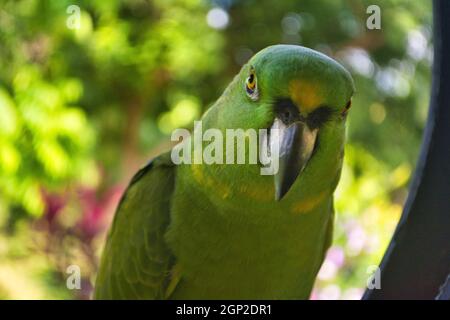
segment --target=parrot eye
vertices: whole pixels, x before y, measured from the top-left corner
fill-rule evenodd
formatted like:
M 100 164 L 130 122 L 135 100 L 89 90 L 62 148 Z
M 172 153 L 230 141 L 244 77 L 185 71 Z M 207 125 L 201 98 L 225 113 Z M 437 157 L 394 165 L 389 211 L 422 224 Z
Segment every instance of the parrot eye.
M 245 89 L 248 96 L 254 101 L 256 101 L 257 100 L 259 96 L 258 92 L 257 81 L 255 72 L 253 68 L 251 68 L 250 73 L 246 80 L 245 85 Z
M 352 100 L 350 99 L 344 108 L 344 109 L 341 114 L 343 115 L 341 116 L 346 116 L 347 114 L 349 109 L 351 108 Z

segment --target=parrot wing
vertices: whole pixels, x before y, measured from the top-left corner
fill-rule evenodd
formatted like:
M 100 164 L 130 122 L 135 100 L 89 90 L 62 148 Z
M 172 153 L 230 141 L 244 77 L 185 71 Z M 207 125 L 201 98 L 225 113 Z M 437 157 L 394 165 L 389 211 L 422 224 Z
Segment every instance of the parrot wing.
M 164 236 L 170 221 L 170 209 L 171 197 L 174 189 L 175 169 L 170 159 L 170 154 L 166 153 L 156 158 L 134 175 L 119 204 L 103 254 L 96 282 L 95 299 L 162 299 L 167 298 L 169 287 L 174 287 L 177 275 L 173 272 L 175 260 L 164 240 Z

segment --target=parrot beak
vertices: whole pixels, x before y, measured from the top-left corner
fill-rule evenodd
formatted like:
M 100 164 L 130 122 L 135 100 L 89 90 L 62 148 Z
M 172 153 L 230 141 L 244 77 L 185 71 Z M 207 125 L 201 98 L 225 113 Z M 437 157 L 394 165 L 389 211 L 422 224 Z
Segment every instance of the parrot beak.
M 275 118 L 274 122 L 271 128 L 271 133 L 270 140 L 271 150 L 273 150 L 273 144 L 278 142 L 279 171 L 274 175 L 275 191 L 275 200 L 280 201 L 290 189 L 297 178 L 306 166 L 313 152 L 315 147 L 318 129 L 311 130 L 305 121 L 300 117 L 296 108 L 295 109 L 296 113 L 292 117 L 292 108 L 290 114 L 283 110 L 283 115 Z M 272 134 L 272 129 L 276 129 L 277 134 Z M 287 113 L 290 117 L 285 117 Z

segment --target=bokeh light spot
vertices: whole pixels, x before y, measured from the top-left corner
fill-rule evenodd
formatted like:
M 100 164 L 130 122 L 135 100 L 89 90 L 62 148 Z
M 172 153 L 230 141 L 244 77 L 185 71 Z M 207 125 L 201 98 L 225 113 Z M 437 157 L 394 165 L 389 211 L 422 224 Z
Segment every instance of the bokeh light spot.
M 207 22 L 209 26 L 215 29 L 224 29 L 228 26 L 229 22 L 229 16 L 227 12 L 223 9 L 218 7 L 211 9 L 207 14 Z

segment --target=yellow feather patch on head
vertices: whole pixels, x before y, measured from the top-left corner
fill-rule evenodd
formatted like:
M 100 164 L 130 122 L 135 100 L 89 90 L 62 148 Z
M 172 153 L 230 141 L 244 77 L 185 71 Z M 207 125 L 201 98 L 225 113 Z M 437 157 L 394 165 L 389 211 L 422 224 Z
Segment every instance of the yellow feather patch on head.
M 323 103 L 323 99 L 321 93 L 321 89 L 319 85 L 308 81 L 295 79 L 290 82 L 289 87 L 289 93 L 294 103 L 300 108 L 300 112 L 304 112 L 308 113 L 312 111 Z

